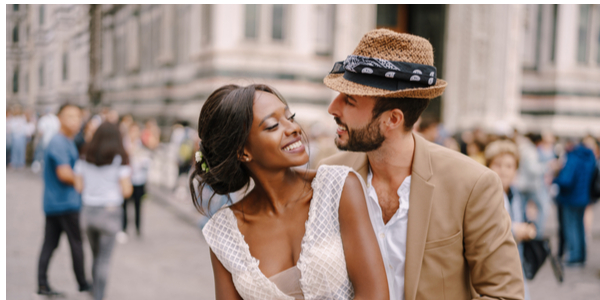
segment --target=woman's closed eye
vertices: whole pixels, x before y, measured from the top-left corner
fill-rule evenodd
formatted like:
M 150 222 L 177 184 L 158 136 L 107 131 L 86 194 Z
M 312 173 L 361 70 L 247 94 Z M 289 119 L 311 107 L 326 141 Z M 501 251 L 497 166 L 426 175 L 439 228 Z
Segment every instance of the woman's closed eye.
M 275 130 L 279 125 L 279 123 L 276 123 L 268 127 L 266 127 L 266 130 Z M 288 118 L 287 119 L 292 122 L 295 122 L 295 118 L 296 114 L 295 113 L 293 114 Z
M 279 124 L 280 123 L 275 123 L 275 124 L 266 128 L 266 130 L 273 130 L 277 128 Z
M 289 120 L 292 122 L 296 121 L 295 120 L 296 113 L 292 114 L 288 119 Z

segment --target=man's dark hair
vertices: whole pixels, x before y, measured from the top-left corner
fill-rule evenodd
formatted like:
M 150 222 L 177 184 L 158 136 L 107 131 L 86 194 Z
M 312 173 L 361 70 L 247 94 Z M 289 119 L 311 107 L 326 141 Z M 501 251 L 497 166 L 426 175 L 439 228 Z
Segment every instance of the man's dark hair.
M 426 109 L 430 102 L 430 99 L 408 98 L 378 98 L 373 109 L 373 119 L 377 118 L 382 114 L 387 111 L 395 109 L 399 109 L 403 112 L 405 120 L 404 125 L 404 129 L 407 131 L 411 131 L 415 123 L 424 110 Z
M 123 140 L 118 126 L 109 122 L 103 122 L 96 130 L 90 143 L 86 147 L 85 161 L 99 166 L 108 165 L 112 163 L 115 156 L 120 155 L 122 160 L 121 164 L 126 166 L 129 162 L 127 153 L 124 148 L 123 144 Z
M 81 111 L 82 108 L 79 106 L 75 104 L 68 102 L 61 105 L 58 110 L 57 115 L 60 115 L 63 110 L 67 107 L 73 107 L 77 108 Z

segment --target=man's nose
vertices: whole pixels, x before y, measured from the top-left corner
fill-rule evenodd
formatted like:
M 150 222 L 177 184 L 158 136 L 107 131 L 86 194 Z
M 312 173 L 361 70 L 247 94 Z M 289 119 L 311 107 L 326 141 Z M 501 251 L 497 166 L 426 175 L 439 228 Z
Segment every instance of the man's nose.
M 334 116 L 340 117 L 340 104 L 342 103 L 344 95 L 340 93 L 336 98 L 334 98 L 328 108 L 328 113 Z

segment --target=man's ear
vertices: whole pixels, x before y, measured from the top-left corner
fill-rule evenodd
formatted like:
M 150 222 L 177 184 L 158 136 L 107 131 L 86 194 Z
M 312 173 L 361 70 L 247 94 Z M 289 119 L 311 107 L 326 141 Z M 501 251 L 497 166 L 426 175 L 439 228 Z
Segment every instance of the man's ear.
M 384 124 L 387 129 L 392 130 L 399 128 L 404 128 L 405 119 L 404 116 L 403 112 L 399 109 L 396 108 L 386 112 L 382 115 L 384 118 Z

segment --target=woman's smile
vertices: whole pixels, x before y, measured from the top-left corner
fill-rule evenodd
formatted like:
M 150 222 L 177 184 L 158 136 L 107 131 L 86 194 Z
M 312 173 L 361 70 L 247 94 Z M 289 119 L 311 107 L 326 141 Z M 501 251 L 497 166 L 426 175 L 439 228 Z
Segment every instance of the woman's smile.
M 298 137 L 298 138 L 285 145 L 282 149 L 284 152 L 293 153 L 301 153 L 305 151 L 305 148 L 302 142 L 300 137 Z

